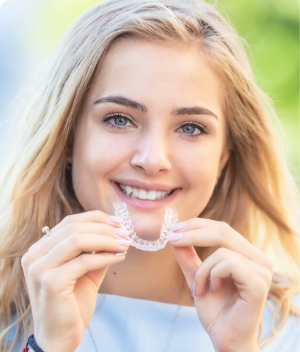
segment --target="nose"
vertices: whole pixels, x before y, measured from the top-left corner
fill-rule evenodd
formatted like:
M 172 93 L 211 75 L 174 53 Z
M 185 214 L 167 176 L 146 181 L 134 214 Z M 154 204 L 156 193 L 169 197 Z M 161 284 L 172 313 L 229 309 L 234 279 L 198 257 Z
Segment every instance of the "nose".
M 133 156 L 131 160 L 131 165 L 135 168 L 142 169 L 149 175 L 154 175 L 158 172 L 169 170 L 171 169 L 170 155 L 170 144 L 166 137 L 164 136 L 162 131 L 158 132 L 149 133 L 142 135 L 137 145 Z

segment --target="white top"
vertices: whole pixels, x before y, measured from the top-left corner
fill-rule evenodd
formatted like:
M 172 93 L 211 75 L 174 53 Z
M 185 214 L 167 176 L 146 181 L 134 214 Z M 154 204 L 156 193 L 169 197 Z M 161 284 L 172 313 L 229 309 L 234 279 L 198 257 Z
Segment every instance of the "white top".
M 176 305 L 106 294 L 99 294 L 97 300 L 95 311 L 89 327 L 98 349 L 96 349 L 88 328 L 84 331 L 84 335 L 80 345 L 75 352 L 185 352 L 189 351 L 198 352 L 214 352 L 214 348 L 208 335 L 203 328 L 198 319 L 195 307 L 180 306 Z M 261 352 L 300 352 L 300 319 L 293 316 L 289 316 L 283 327 L 278 331 L 277 338 L 261 348 Z M 271 331 L 271 317 L 272 313 L 267 303 L 263 315 L 263 337 Z M 300 295 L 293 296 L 293 302 L 299 307 Z M 12 352 L 20 352 L 22 346 L 18 346 Z
M 119 352 L 184 352 L 188 351 L 199 352 L 215 352 L 209 336 L 205 331 L 199 321 L 195 307 L 181 306 L 151 301 L 130 298 L 106 294 L 99 294 L 94 315 L 89 325 L 90 330 L 97 347 L 95 348 L 89 329 L 85 330 L 82 341 L 76 352 Z M 300 351 L 300 319 L 290 316 L 279 332 L 277 338 L 261 348 L 261 352 L 293 352 Z M 271 331 L 271 311 L 266 305 L 263 316 L 263 337 Z M 299 302 L 299 297 L 295 299 Z

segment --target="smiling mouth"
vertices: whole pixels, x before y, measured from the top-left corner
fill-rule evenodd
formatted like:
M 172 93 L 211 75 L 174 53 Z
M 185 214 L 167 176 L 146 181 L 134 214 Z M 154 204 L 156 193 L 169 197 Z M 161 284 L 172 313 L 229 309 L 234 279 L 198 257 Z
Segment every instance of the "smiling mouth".
M 163 192 L 165 191 L 148 190 L 148 191 L 144 189 L 136 188 L 117 183 L 118 186 L 122 193 L 127 196 L 132 198 L 144 200 L 157 200 L 166 198 L 170 196 L 175 190 L 176 189 L 174 189 L 170 191 Z

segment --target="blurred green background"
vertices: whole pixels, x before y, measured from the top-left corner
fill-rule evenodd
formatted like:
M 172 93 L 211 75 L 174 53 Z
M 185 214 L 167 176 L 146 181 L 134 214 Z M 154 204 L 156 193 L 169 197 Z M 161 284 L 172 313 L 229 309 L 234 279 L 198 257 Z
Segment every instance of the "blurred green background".
M 299 190 L 299 60 L 299 4 L 297 0 L 242 0 L 238 1 L 228 0 L 209 1 L 225 16 L 237 31 L 240 36 L 248 42 L 247 49 L 257 81 L 262 88 L 272 99 L 281 122 L 285 137 L 281 143 L 287 157 L 290 169 L 297 183 Z M 26 29 L 23 33 L 23 39 L 30 50 L 43 52 L 46 56 L 73 20 L 89 7 L 98 2 L 94 0 L 43 0 L 38 3 L 37 8 L 27 19 Z

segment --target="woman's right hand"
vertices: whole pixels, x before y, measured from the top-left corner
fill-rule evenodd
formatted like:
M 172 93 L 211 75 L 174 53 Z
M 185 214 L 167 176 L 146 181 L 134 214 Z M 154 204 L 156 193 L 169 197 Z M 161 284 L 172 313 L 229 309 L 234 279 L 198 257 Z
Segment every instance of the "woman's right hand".
M 50 236 L 45 236 L 29 248 L 22 258 L 22 265 L 29 293 L 34 323 L 34 334 L 37 344 L 46 352 L 50 351 L 73 352 L 81 342 L 84 330 L 89 323 L 93 315 L 99 288 L 109 266 L 123 261 L 126 255 L 117 255 L 121 253 L 126 254 L 129 243 L 126 239 L 128 232 L 123 230 L 115 217 L 111 217 L 100 211 L 91 211 L 84 213 L 68 216 L 52 229 Z

